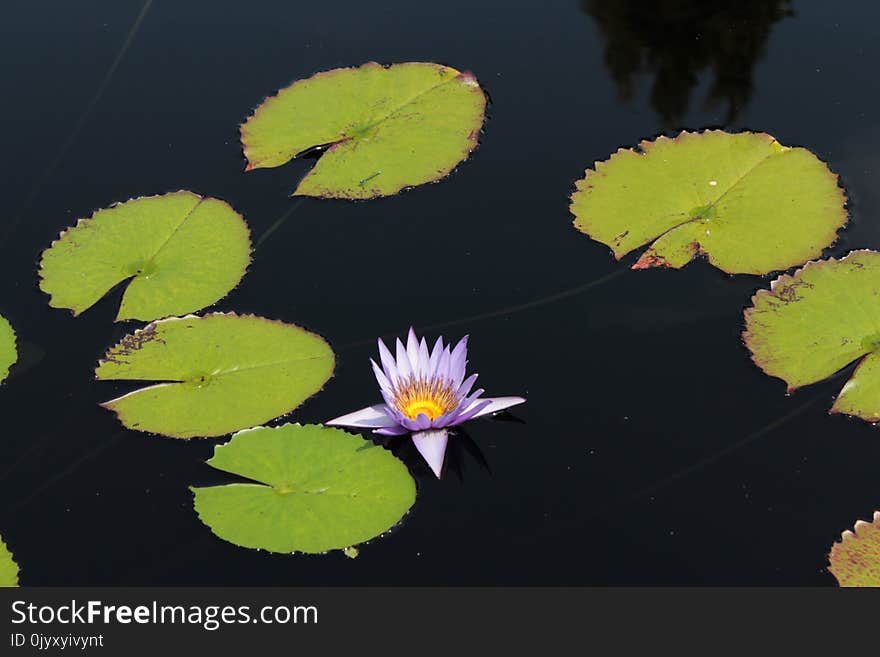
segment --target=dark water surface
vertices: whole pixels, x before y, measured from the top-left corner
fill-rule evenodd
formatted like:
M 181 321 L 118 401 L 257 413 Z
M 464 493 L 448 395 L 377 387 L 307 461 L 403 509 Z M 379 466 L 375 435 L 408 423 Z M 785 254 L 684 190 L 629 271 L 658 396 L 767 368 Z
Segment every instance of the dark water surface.
M 831 585 L 824 557 L 841 530 L 880 506 L 880 429 L 826 413 L 842 377 L 786 396 L 783 384 L 760 373 L 741 344 L 742 308 L 767 278 L 725 276 L 701 261 L 681 271 L 631 271 L 570 226 L 567 198 L 583 169 L 617 149 L 658 133 L 711 126 L 768 131 L 785 144 L 808 146 L 840 174 L 851 198 L 852 222 L 828 253 L 879 247 L 877 173 L 880 141 L 879 6 L 869 2 L 748 2 L 576 0 L 533 2 L 294 2 L 271 0 L 151 3 L 121 59 L 114 63 L 144 5 L 139 2 L 6 0 L 0 13 L 2 161 L 0 176 L 0 309 L 20 334 L 22 361 L 0 392 L 0 532 L 15 553 L 25 585 L 588 584 L 704 584 Z M 525 394 L 530 400 L 514 414 L 525 423 L 480 420 L 468 426 L 473 443 L 459 440 L 444 481 L 435 481 L 411 449 L 400 452 L 419 482 L 419 501 L 401 528 L 361 549 L 361 557 L 276 555 L 241 549 L 217 539 L 196 519 L 187 486 L 228 480 L 203 463 L 219 440 L 176 441 L 128 431 L 98 405 L 121 389 L 92 379 L 92 368 L 105 349 L 136 325 L 113 325 L 118 291 L 80 318 L 51 308 L 37 286 L 37 258 L 62 228 L 115 201 L 184 188 L 225 199 L 245 215 L 257 238 L 293 205 L 287 196 L 310 162 L 244 174 L 236 127 L 268 93 L 319 70 L 371 61 L 435 61 L 474 71 L 493 99 L 480 148 L 449 179 L 379 201 L 352 203 L 307 199 L 263 242 L 242 285 L 216 306 L 302 324 L 328 338 L 339 354 L 337 374 L 324 391 L 292 414 L 297 421 L 318 422 L 379 400 L 368 364 L 376 336 L 441 325 L 448 338 L 471 334 L 471 363 L 490 395 Z

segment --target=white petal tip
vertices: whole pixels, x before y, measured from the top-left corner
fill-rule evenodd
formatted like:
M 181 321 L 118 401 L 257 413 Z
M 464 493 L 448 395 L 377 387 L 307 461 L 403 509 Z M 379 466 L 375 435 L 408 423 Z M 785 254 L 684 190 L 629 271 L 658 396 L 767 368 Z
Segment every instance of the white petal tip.
M 438 430 L 429 430 L 416 432 L 411 437 L 416 448 L 425 460 L 434 474 L 440 480 L 448 441 L 448 432 L 444 429 Z
M 520 397 L 501 397 L 497 398 L 489 398 L 476 401 L 481 402 L 490 402 L 489 404 L 474 415 L 472 419 L 494 414 L 502 411 L 514 406 L 524 403 L 527 399 Z
M 387 414 L 385 405 L 379 404 L 356 411 L 333 419 L 324 423 L 327 426 L 339 426 L 359 428 L 379 428 L 392 426 L 396 423 Z

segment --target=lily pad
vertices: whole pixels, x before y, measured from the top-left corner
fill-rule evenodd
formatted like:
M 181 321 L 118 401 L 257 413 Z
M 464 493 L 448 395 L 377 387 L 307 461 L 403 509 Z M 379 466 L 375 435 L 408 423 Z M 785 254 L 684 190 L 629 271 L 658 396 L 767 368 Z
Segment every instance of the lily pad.
M 862 359 L 851 378 L 843 387 L 830 412 L 854 415 L 871 422 L 880 421 L 880 292 L 880 253 L 862 250 L 852 252 L 844 258 L 810 262 L 792 275 L 782 275 L 772 282 L 769 290 L 761 290 L 754 295 L 751 307 L 745 310 L 746 329 L 743 336 L 755 363 L 768 374 L 785 380 L 790 392 L 802 386 L 821 381 L 853 362 Z
M 576 185 L 571 207 L 577 229 L 610 247 L 617 259 L 644 245 L 651 244 L 632 269 L 655 267 L 681 268 L 698 255 L 705 255 L 713 265 L 728 273 L 762 274 L 795 266 L 817 256 L 836 239 L 837 231 L 847 222 L 846 199 L 835 174 L 808 149 L 785 147 L 770 135 L 762 133 L 728 133 L 714 129 L 700 133 L 683 132 L 675 138 L 660 137 L 654 141 L 643 141 L 637 149 L 619 149 L 609 160 L 596 163 Z
M 9 322 L 4 317 L 0 316 L 0 383 L 8 376 L 10 367 L 17 361 L 17 354 L 16 337 L 13 329 Z
M 241 127 L 241 137 L 248 170 L 282 165 L 307 151 L 320 147 L 323 153 L 317 163 L 295 190 L 294 195 L 352 199 L 364 199 L 395 194 L 404 188 L 438 180 L 449 174 L 476 147 L 485 112 L 486 97 L 473 74 L 433 63 L 403 63 L 385 67 L 373 61 L 356 68 L 343 68 L 326 71 L 296 82 L 266 100 Z
M 71 309 L 76 316 L 91 307 L 119 283 L 129 280 L 116 320 L 135 319 L 146 321 L 193 312 L 217 302 L 236 286 L 243 276 L 250 261 L 251 246 L 248 228 L 242 217 L 223 201 L 213 198 L 204 198 L 187 190 L 158 196 L 137 198 L 99 211 L 63 232 L 42 257 L 40 272 L 42 290 L 50 295 L 50 306 Z
M 857 521 L 853 530 L 847 530 L 842 533 L 841 541 L 833 545 L 829 557 L 830 565 L 829 569 L 842 587 L 880 587 L 880 511 L 874 511 L 873 522 Z
M 19 586 L 19 569 L 13 558 L 13 556 L 1 538 L 0 540 L 0 587 L 15 587 Z
M 114 411 L 127 428 L 174 437 L 218 436 L 260 424 L 290 412 L 321 388 L 333 373 L 335 358 L 330 346 L 320 337 L 297 326 L 250 315 L 213 313 L 203 317 L 191 316 L 157 321 L 125 337 L 107 353 L 95 372 L 98 380 L 157 381 L 156 385 L 145 387 L 103 404 L 107 408 Z
M 403 463 L 382 447 L 338 429 L 312 425 L 287 424 L 276 428 L 261 427 L 238 432 L 227 445 L 218 446 L 208 463 L 216 468 L 260 483 L 236 483 L 220 486 L 193 488 L 195 509 L 201 520 L 219 537 L 236 545 L 282 553 L 300 552 L 319 553 L 334 549 L 346 549 L 349 556 L 357 553 L 353 546 L 378 536 L 398 523 L 415 502 L 416 485 Z

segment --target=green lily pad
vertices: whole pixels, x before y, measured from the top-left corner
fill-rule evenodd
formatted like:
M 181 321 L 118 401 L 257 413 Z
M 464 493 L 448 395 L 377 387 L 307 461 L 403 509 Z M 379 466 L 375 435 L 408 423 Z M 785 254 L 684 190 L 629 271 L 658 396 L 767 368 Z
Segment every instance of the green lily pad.
M 829 557 L 830 565 L 829 569 L 842 587 L 880 587 L 880 511 L 874 511 L 873 522 L 857 521 L 853 530 L 847 530 L 842 533 L 841 541 L 833 545 Z
M 0 587 L 15 587 L 19 586 L 19 569 L 13 558 L 14 557 L 0 537 Z
M 746 329 L 743 336 L 755 363 L 768 374 L 785 380 L 790 392 L 802 386 L 821 381 L 858 359 L 862 359 L 851 378 L 843 387 L 830 412 L 854 415 L 871 422 L 880 421 L 880 292 L 880 253 L 861 249 L 842 258 L 810 262 L 792 275 L 782 275 L 772 282 L 770 289 L 757 292 L 745 314 Z
M 332 375 L 335 359 L 330 346 L 320 337 L 297 326 L 254 316 L 216 313 L 202 317 L 192 316 L 157 321 L 125 337 L 107 353 L 95 371 L 98 380 L 157 381 L 155 385 L 144 387 L 102 405 L 116 413 L 122 423 L 128 428 L 180 438 L 222 435 L 257 425 L 290 412 L 319 390 Z
M 265 101 L 241 127 L 241 140 L 248 163 L 247 170 L 279 166 L 315 147 L 326 148 L 317 163 L 295 190 L 294 195 L 352 199 L 363 199 L 395 194 L 404 188 L 438 180 L 449 174 L 476 147 L 485 112 L 486 98 L 473 74 L 432 63 L 402 63 L 386 67 L 371 61 L 359 67 L 330 70 L 296 82 Z
M 71 309 L 76 316 L 91 307 L 119 283 L 129 280 L 116 320 L 135 319 L 146 321 L 193 312 L 217 302 L 236 286 L 243 276 L 250 261 L 251 246 L 248 228 L 243 218 L 224 202 L 185 191 L 158 196 L 137 198 L 96 212 L 67 230 L 43 253 L 40 270 L 40 288 L 51 296 L 50 306 Z
M 216 468 L 260 483 L 236 483 L 219 486 L 193 488 L 195 509 L 201 520 L 219 537 L 236 545 L 282 553 L 300 552 L 317 553 L 346 548 L 349 556 L 356 553 L 352 546 L 374 538 L 397 524 L 415 502 L 416 485 L 403 463 L 382 447 L 338 429 L 312 425 L 287 424 L 276 428 L 261 427 L 238 432 L 227 445 L 218 446 L 208 463 Z
M 4 317 L 0 316 L 0 383 L 8 376 L 10 368 L 18 359 L 15 333 L 11 325 Z
M 651 244 L 632 268 L 666 267 L 681 268 L 698 255 L 705 255 L 713 265 L 728 273 L 762 274 L 795 266 L 817 256 L 836 239 L 837 231 L 847 222 L 846 197 L 832 171 L 807 149 L 785 147 L 770 135 L 759 133 L 731 134 L 711 129 L 702 133 L 683 132 L 676 138 L 661 137 L 652 142 L 643 141 L 637 149 L 619 149 L 609 160 L 596 163 L 576 185 L 577 190 L 571 197 L 576 229 L 609 246 L 617 259 L 644 245 Z

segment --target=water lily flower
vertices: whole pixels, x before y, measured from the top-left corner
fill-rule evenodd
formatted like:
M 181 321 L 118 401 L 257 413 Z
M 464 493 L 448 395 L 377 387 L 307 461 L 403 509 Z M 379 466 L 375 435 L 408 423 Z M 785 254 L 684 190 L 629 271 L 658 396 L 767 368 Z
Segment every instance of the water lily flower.
M 425 338 L 419 340 L 411 327 L 405 347 L 399 338 L 396 342 L 396 359 L 380 338 L 378 342 L 381 367 L 371 358 L 371 363 L 385 403 L 368 407 L 329 421 L 326 425 L 373 429 L 373 433 L 386 436 L 395 436 L 411 433 L 414 445 L 438 478 L 440 477 L 448 441 L 448 428 L 479 417 L 495 413 L 526 401 L 523 397 L 480 398 L 484 390 L 471 391 L 478 375 L 474 373 L 465 379 L 467 360 L 467 335 L 453 348 L 444 345 L 441 335 L 430 352 Z

